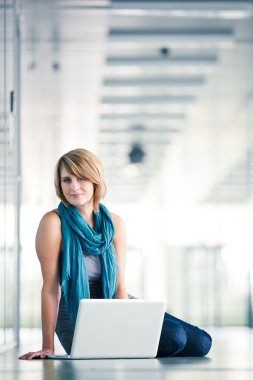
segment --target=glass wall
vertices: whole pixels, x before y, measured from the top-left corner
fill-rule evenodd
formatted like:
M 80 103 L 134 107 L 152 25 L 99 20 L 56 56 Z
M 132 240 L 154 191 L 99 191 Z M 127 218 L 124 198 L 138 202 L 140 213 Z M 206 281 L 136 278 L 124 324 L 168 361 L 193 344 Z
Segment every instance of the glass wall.
M 0 350 L 14 343 L 18 340 L 18 280 L 18 256 L 19 246 L 18 242 L 19 238 L 18 228 L 19 188 L 20 179 L 18 167 L 19 167 L 19 158 L 18 107 L 18 30 L 13 1 L 5 1 L 0 3 L 0 23 L 1 27 L 0 42 L 1 57 L 0 66 L 0 232 L 1 230 L 0 239 Z

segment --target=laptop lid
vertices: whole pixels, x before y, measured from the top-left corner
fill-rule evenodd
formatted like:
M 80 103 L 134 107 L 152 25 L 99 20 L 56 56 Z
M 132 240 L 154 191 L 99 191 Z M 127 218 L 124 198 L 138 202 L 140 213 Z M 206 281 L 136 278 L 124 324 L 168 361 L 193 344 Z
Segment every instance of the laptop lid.
M 74 359 L 77 358 L 150 358 L 156 356 L 159 342 L 166 304 L 166 301 L 157 301 L 138 299 L 131 300 L 123 299 L 85 299 L 80 301 L 70 357 Z

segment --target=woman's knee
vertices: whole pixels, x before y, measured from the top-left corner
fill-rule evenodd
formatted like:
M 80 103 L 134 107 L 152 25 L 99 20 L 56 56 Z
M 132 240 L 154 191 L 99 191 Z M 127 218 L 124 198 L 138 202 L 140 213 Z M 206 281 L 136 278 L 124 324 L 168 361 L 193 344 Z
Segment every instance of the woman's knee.
M 203 330 L 199 330 L 199 333 L 189 340 L 187 345 L 180 355 L 181 356 L 186 356 L 203 357 L 207 355 L 211 348 L 212 344 L 212 339 L 210 335 L 206 332 Z
M 164 322 L 162 329 L 158 350 L 157 356 L 161 357 L 168 356 L 174 356 L 181 351 L 182 351 L 185 346 L 187 342 L 187 336 L 185 331 L 183 327 L 178 324 L 174 324 L 173 326 L 169 325 L 169 326 L 165 323 Z
M 199 340 L 199 344 L 197 350 L 198 351 L 197 353 L 198 355 L 196 356 L 203 356 L 207 355 L 211 348 L 212 344 L 212 339 L 210 335 L 205 331 L 203 329 L 203 333 Z

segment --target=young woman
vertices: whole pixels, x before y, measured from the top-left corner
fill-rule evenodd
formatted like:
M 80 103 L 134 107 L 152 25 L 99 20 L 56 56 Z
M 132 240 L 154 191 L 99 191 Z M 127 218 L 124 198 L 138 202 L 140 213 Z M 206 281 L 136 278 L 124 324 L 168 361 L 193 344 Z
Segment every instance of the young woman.
M 51 211 L 44 215 L 39 225 L 36 237 L 36 250 L 41 266 L 43 279 L 41 312 L 42 316 L 42 324 L 43 342 L 41 350 L 23 355 L 20 359 L 46 358 L 46 355 L 54 353 L 54 333 L 55 331 L 66 352 L 70 353 L 79 300 L 83 298 L 128 298 L 125 283 L 126 242 L 126 232 L 123 220 L 117 215 L 112 213 L 99 201 L 104 197 L 106 190 L 102 164 L 98 157 L 84 149 L 75 149 L 63 155 L 58 161 L 55 173 L 55 186 L 57 195 L 61 200 L 58 209 Z M 157 356 L 204 356 L 210 351 L 212 339 L 207 332 L 165 313 Z

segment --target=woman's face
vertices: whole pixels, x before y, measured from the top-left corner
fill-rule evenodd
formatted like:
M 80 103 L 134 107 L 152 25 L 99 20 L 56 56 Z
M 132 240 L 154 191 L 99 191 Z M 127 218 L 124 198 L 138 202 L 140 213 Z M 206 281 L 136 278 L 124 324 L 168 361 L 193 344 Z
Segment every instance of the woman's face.
M 80 206 L 84 206 L 85 204 L 89 204 L 93 202 L 94 186 L 92 182 L 83 178 L 79 178 L 69 173 L 63 165 L 60 172 L 61 178 L 61 187 L 64 195 L 67 201 L 71 204 L 77 207 Z

